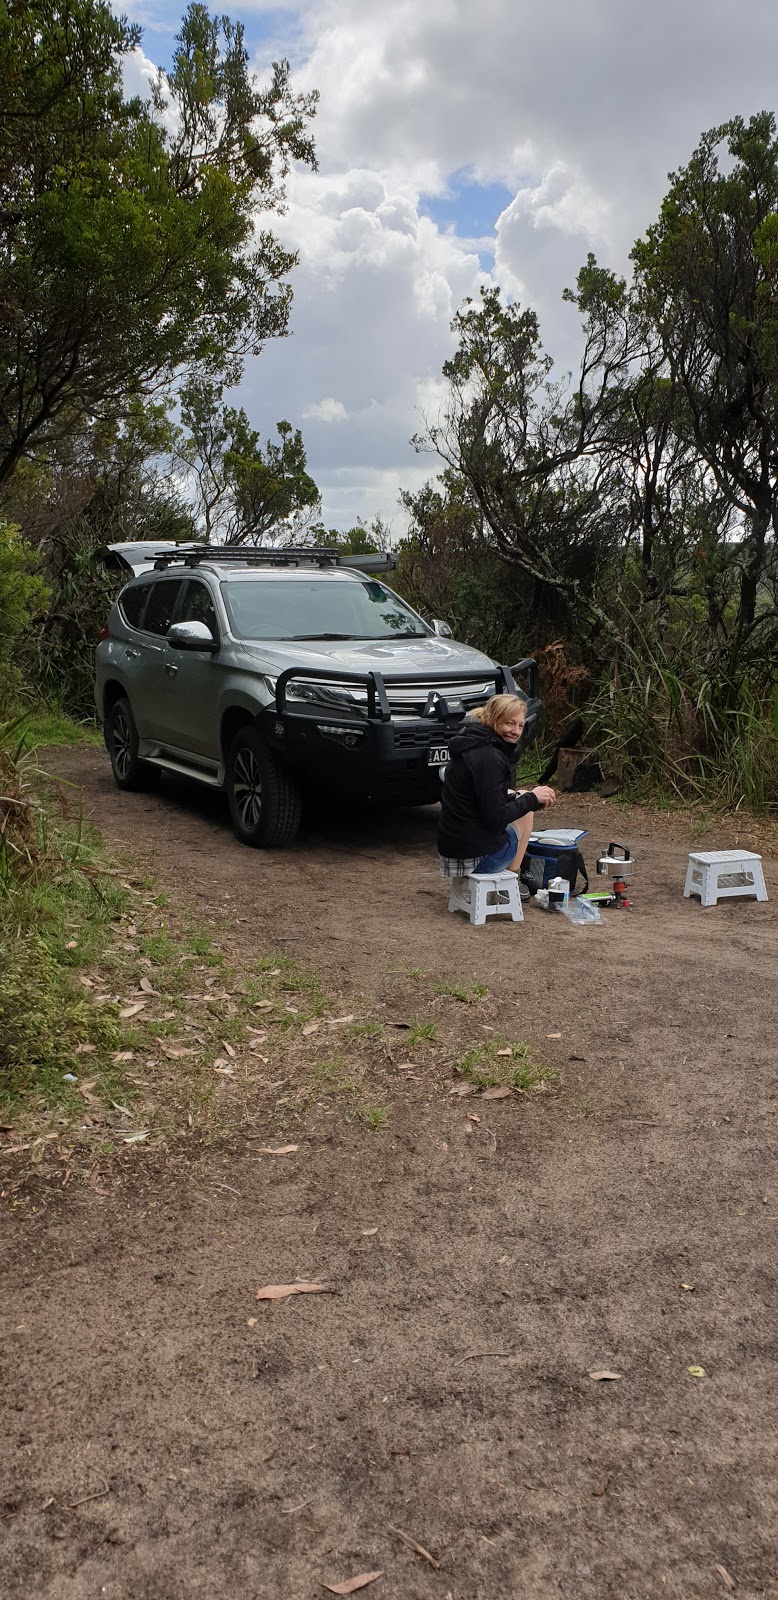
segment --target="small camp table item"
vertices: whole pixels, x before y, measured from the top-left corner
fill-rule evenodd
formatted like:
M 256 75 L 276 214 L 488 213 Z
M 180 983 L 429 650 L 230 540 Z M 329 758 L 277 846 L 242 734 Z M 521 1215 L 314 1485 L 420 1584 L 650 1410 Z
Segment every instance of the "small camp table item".
M 612 840 L 597 862 L 596 873 L 609 878 L 616 908 L 623 909 L 631 908 L 627 893 L 627 881 L 633 876 L 635 864 L 634 859 L 629 848 Z

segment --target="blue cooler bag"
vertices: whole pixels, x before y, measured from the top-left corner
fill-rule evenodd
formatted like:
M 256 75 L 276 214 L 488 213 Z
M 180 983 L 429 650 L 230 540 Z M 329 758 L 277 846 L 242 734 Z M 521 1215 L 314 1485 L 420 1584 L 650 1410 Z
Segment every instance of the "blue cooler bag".
M 563 828 L 533 832 L 530 836 L 520 875 L 533 894 L 541 887 L 546 887 L 554 877 L 563 877 L 570 883 L 570 894 L 586 892 L 588 888 L 588 878 L 584 861 L 579 846 L 580 840 L 586 836 L 587 830 Z M 579 874 L 583 881 L 582 887 L 576 890 L 576 884 Z

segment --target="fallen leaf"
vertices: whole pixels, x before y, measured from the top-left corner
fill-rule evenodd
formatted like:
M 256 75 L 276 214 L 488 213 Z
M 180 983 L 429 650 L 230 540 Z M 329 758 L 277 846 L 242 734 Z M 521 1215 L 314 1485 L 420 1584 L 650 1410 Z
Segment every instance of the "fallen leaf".
M 117 1063 L 128 1061 L 133 1059 L 134 1055 L 133 1051 L 129 1050 L 125 1051 L 114 1052 L 111 1056 L 111 1060 Z
M 74 1055 L 82 1055 L 95 1052 L 96 1047 L 94 1044 L 88 1043 L 82 1043 L 77 1046 L 74 1051 Z
M 508 1087 L 495 1087 L 484 1090 L 480 1097 L 483 1100 L 492 1100 L 501 1099 L 510 1096 L 513 1091 Z
M 480 1116 L 474 1113 L 468 1113 L 467 1116 L 468 1120 L 476 1124 L 480 1124 L 481 1120 Z
M 197 1053 L 193 1048 L 178 1047 L 163 1045 L 162 1048 L 166 1056 L 171 1059 L 176 1059 L 194 1055 Z
M 302 1030 L 302 1037 L 308 1036 L 317 1031 L 320 1025 L 318 1021 L 314 1020 L 307 1023 Z
M 284 1008 L 286 1012 L 296 1015 L 300 1014 L 299 1013 L 299 1007 L 290 1004 L 286 1004 Z
M 251 1317 L 247 1319 L 247 1326 L 252 1327 L 256 1325 L 257 1321 L 257 1317 Z
M 269 971 L 268 976 L 273 977 L 281 975 L 281 969 L 276 968 Z
M 94 981 L 85 976 L 80 975 L 78 980 L 84 987 L 94 988 Z
M 235 1049 L 226 1041 L 222 1041 L 224 1049 L 228 1057 L 234 1059 L 236 1055 Z
M 384 1575 L 383 1570 L 379 1570 L 371 1572 L 362 1573 L 347 1581 L 337 1584 L 323 1583 L 323 1587 L 331 1593 L 342 1596 L 351 1594 L 371 1584 Z
M 696 1365 L 690 1365 L 687 1370 L 690 1375 L 696 1378 L 703 1378 L 707 1375 L 703 1367 Z
M 548 1033 L 544 1036 L 548 1039 L 562 1039 L 562 1032 L 551 1032 L 553 1033 Z
M 274 1002 L 269 1000 L 268 1000 L 255 1003 L 253 1009 L 263 1010 L 272 1009 Z
M 372 1236 L 377 1234 L 379 1230 L 378 1227 L 373 1227 L 362 1230 L 362 1235 L 367 1237 L 368 1236 Z
M 148 978 L 144 976 L 139 980 L 139 987 L 141 991 L 150 995 L 158 995 L 159 991 L 155 990 L 155 989 Z
M 273 1155 L 283 1155 L 299 1151 L 299 1145 L 295 1144 L 290 1144 L 282 1147 L 276 1147 L 262 1146 L 258 1147 L 258 1153 L 265 1153 Z
M 690 1283 L 682 1282 L 679 1287 L 684 1291 L 690 1292 L 694 1292 L 695 1285 Z
M 468 1083 L 452 1086 L 449 1091 L 450 1096 L 466 1097 L 475 1093 L 475 1087 Z
M 267 1035 L 265 1034 L 260 1034 L 253 1037 L 249 1042 L 248 1047 L 250 1051 L 258 1050 L 262 1044 L 266 1043 Z
M 498 1057 L 510 1057 L 512 1054 L 512 1050 L 509 1046 L 508 1048 L 499 1049 L 496 1053 Z
M 301 1282 L 287 1285 L 270 1285 L 260 1288 L 256 1294 L 256 1299 L 273 1301 L 285 1299 L 289 1296 L 302 1293 L 319 1293 L 334 1292 L 331 1283 L 319 1283 Z
M 353 1022 L 355 1018 L 355 1014 L 351 1013 L 340 1017 L 329 1019 L 331 1026 L 347 1024 Z
M 234 1066 L 224 1061 L 218 1061 L 214 1063 L 213 1069 L 218 1075 L 233 1076 L 235 1071 Z
M 416 1064 L 412 1062 L 406 1061 L 397 1065 L 397 1070 L 402 1071 L 416 1071 L 417 1069 Z
M 121 1018 L 126 1019 L 140 1012 L 147 1004 L 147 1000 L 143 999 L 121 1008 L 119 1014 Z
M 148 1131 L 139 1131 L 120 1136 L 123 1143 L 127 1145 L 145 1141 L 149 1136 Z
M 65 949 L 72 949 L 77 947 L 77 940 L 71 940 L 66 943 Z
M 591 1371 L 587 1374 L 592 1380 L 599 1381 L 618 1381 L 622 1379 L 623 1374 L 610 1370 L 605 1369 Z
M 733 1591 L 736 1586 L 735 1582 L 725 1567 L 721 1563 L 716 1563 L 713 1568 L 721 1578 L 725 1586 L 728 1590 Z

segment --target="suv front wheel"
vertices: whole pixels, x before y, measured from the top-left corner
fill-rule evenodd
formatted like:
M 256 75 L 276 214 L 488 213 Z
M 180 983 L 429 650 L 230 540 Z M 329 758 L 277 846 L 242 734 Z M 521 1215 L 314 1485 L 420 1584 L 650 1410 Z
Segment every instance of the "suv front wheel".
M 138 751 L 138 734 L 129 701 L 125 698 L 120 698 L 113 704 L 106 718 L 105 736 L 115 781 L 121 790 L 136 791 L 154 787 L 159 781 L 160 773 L 157 767 L 139 758 Z
M 298 785 L 288 772 L 263 745 L 255 728 L 248 725 L 239 731 L 232 743 L 227 760 L 226 787 L 234 831 L 241 842 L 251 846 L 281 847 L 291 844 L 297 836 L 301 817 L 301 799 Z

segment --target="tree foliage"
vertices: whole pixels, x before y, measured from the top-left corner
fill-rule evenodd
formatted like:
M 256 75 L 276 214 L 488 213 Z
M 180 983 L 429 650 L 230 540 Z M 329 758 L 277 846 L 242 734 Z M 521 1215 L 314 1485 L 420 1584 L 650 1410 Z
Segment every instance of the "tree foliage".
M 632 280 L 620 279 L 590 256 L 566 296 L 581 314 L 583 359 L 575 379 L 560 379 L 542 345 L 536 314 L 488 289 L 454 318 L 457 351 L 443 369 L 449 386 L 440 415 L 416 444 L 437 450 L 446 467 L 440 481 L 405 502 L 413 515 L 407 548 L 410 582 L 442 584 L 432 554 L 436 543 L 445 545 L 449 607 L 455 609 L 469 566 L 463 545 L 479 541 L 486 551 L 468 570 L 480 577 L 496 557 L 502 569 L 502 587 L 528 631 L 523 648 L 536 647 L 558 628 L 604 684 L 595 720 L 611 756 L 621 741 L 631 761 L 660 767 L 677 788 L 705 779 L 728 751 L 727 795 L 738 789 L 762 800 L 778 779 L 774 715 L 778 659 L 776 535 L 778 531 L 778 143 L 774 116 L 763 112 L 746 123 L 740 117 L 704 135 L 687 166 L 674 173 L 658 219 L 634 248 Z M 490 641 L 491 618 L 477 626 L 478 642 Z M 477 596 L 471 591 L 467 602 L 477 616 Z
M 94 421 L 123 415 L 133 397 L 165 393 L 181 368 L 198 367 L 236 379 L 242 357 L 286 330 L 291 295 L 287 279 L 294 258 L 269 231 L 254 232 L 254 213 L 280 208 L 290 162 L 315 163 L 309 127 L 316 97 L 293 94 L 287 62 L 275 64 L 270 84 L 258 86 L 249 73 L 242 24 L 210 16 L 204 4 L 192 3 L 185 14 L 169 73 L 161 72 L 149 101 L 123 99 L 121 62 L 139 41 L 138 27 L 114 15 L 103 0 L 5 0 L 0 7 L 0 79 L 5 87 L 0 119 L 0 485 L 31 449 L 78 432 Z
M 199 377 L 186 386 L 182 395 L 182 434 L 177 453 L 194 490 L 196 519 L 207 540 L 220 539 L 239 544 L 261 544 L 269 535 L 291 544 L 307 536 L 320 503 L 319 491 L 307 470 L 307 458 L 301 431 L 283 420 L 277 424 L 278 442 L 262 442 L 259 432 L 251 427 L 245 410 L 223 404 L 223 386 Z

